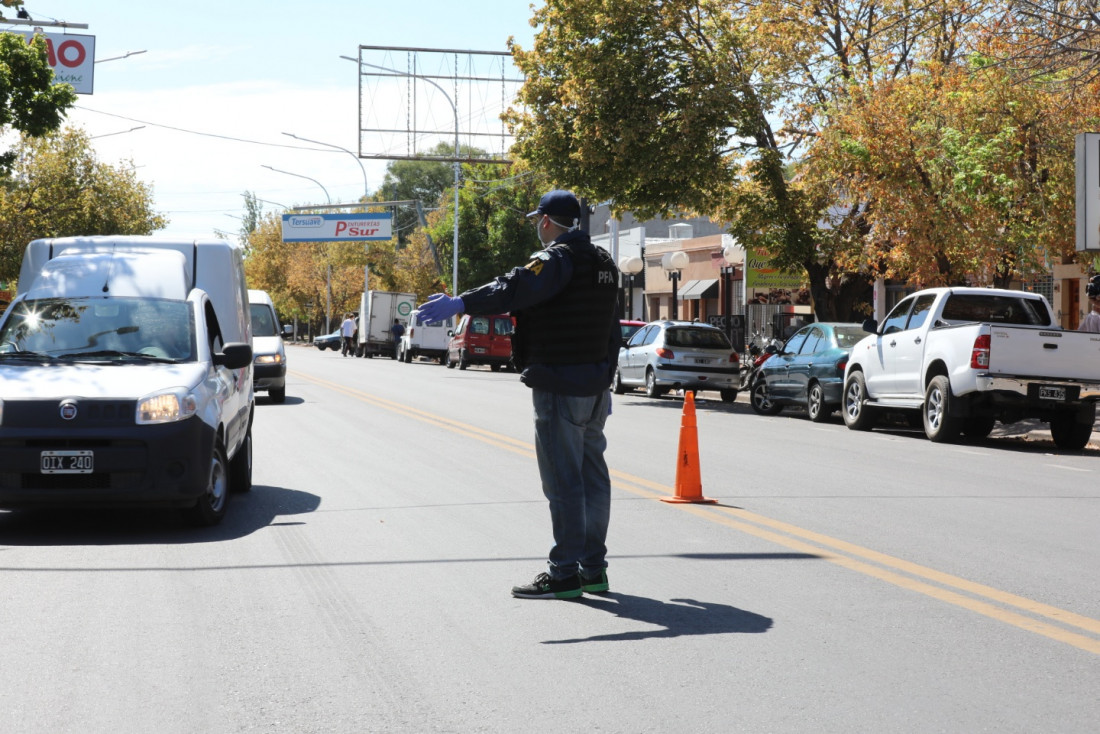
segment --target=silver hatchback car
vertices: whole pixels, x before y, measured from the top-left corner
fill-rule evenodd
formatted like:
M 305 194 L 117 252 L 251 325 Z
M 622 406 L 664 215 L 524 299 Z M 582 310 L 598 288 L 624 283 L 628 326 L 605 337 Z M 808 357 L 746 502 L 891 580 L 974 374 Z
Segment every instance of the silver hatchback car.
M 614 391 L 619 394 L 636 387 L 644 387 L 649 397 L 658 397 L 673 389 L 718 391 L 724 403 L 736 400 L 739 384 L 739 358 L 725 333 L 716 327 L 696 322 L 663 321 L 650 323 L 638 330 L 620 350 L 613 385 Z

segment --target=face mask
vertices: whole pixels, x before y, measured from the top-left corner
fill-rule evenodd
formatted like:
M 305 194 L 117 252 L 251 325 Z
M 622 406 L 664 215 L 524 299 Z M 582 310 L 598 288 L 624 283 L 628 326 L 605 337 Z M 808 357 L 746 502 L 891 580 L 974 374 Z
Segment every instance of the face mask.
M 549 245 L 553 242 L 552 238 L 549 240 L 544 239 L 542 220 L 540 220 L 537 226 L 537 234 L 541 244 L 545 247 Z

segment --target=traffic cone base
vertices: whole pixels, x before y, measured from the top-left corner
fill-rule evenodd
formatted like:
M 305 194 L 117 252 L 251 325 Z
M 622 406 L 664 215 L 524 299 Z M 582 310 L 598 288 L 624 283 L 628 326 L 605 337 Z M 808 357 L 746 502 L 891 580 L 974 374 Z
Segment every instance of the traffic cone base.
M 704 497 L 702 493 L 698 446 L 698 436 L 693 392 L 687 391 L 685 395 L 684 407 L 679 442 L 675 492 L 674 497 L 660 498 L 662 501 L 672 503 L 716 503 L 716 500 Z

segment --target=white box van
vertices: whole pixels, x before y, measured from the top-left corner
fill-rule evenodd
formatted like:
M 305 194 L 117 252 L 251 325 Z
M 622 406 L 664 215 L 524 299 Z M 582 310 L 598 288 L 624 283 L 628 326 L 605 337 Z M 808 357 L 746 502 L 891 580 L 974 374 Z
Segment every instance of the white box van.
M 410 315 L 407 326 L 398 348 L 398 359 L 407 363 L 418 357 L 423 357 L 436 360 L 442 365 L 446 360 L 448 344 L 450 340 L 450 334 L 454 328 L 453 317 L 443 321 L 419 323 L 419 310 L 414 310 Z
M 286 354 L 283 339 L 285 331 L 280 325 L 272 300 L 265 291 L 250 289 L 248 293 L 252 335 L 254 389 L 257 391 L 266 390 L 273 402 L 282 403 L 285 399 Z
M 230 491 L 251 489 L 253 394 L 251 334 L 241 248 L 223 240 L 177 240 L 119 236 L 35 240 L 26 248 L 16 297 L 0 322 L 0 507 L 150 505 L 184 507 L 196 525 L 214 525 L 224 517 Z

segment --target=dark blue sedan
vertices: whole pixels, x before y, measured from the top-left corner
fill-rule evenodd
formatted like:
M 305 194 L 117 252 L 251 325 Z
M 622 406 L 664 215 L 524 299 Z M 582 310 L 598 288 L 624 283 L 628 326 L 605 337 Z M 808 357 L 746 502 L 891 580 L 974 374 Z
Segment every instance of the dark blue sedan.
M 754 411 L 761 415 L 775 415 L 786 406 L 803 406 L 812 422 L 823 422 L 841 406 L 844 372 L 852 346 L 866 336 L 861 324 L 821 322 L 805 326 L 790 337 L 778 353 L 771 356 L 761 367 L 759 374 L 750 387 L 750 403 Z

